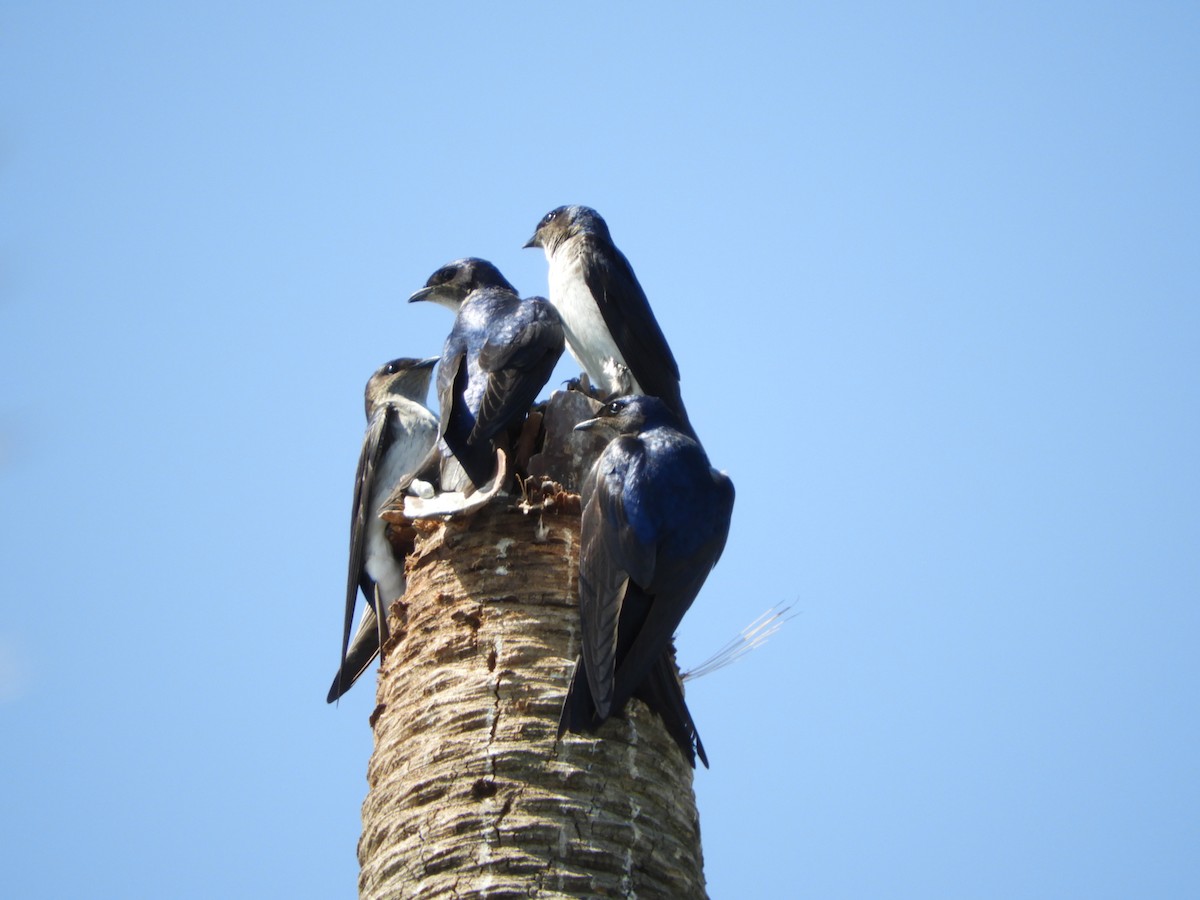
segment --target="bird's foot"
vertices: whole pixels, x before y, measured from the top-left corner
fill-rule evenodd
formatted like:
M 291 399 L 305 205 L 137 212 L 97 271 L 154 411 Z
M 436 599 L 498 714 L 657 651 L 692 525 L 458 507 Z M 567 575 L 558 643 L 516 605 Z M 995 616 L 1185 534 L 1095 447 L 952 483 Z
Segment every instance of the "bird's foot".
M 598 396 L 598 390 L 592 383 L 586 372 L 581 372 L 577 378 L 571 379 L 565 382 L 565 386 L 568 391 L 573 391 L 585 394 L 587 396 L 594 397 Z

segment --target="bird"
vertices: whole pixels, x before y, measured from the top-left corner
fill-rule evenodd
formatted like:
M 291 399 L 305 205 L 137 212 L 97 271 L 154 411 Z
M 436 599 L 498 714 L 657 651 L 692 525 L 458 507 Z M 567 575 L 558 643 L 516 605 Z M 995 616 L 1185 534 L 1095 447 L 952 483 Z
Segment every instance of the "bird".
M 443 458 L 450 453 L 461 466 L 469 485 L 442 470 L 442 491 L 478 489 L 495 475 L 495 441 L 508 427 L 522 419 L 549 378 L 565 347 L 562 322 L 554 307 L 543 297 L 522 298 L 493 264 L 483 259 L 468 257 L 452 261 L 433 273 L 424 287 L 411 295 L 410 302 L 433 301 L 455 312 L 455 322 L 445 342 L 435 383 L 439 404 L 439 449 Z
M 607 398 L 628 394 L 647 394 L 658 397 L 673 411 L 689 434 L 693 434 L 681 394 L 679 368 L 642 288 L 627 258 L 614 244 L 605 220 L 592 208 L 579 205 L 560 206 L 543 216 L 525 248 L 542 247 L 548 262 L 549 298 L 563 319 L 568 348 L 589 379 Z
M 630 697 L 638 697 L 662 716 L 666 727 L 694 767 L 697 754 L 706 767 L 707 757 L 686 704 L 674 660 L 673 635 L 723 551 L 729 531 L 735 493 L 731 478 L 712 467 L 705 451 L 660 398 L 636 394 L 609 401 L 594 418 L 578 423 L 577 430 L 592 430 L 613 436 L 584 480 L 581 490 L 582 511 L 579 574 L 581 649 L 563 707 L 558 731 L 589 732 L 623 709 Z
M 388 606 L 405 593 L 404 562 L 396 559 L 386 533 L 386 524 L 377 514 L 398 481 L 416 468 L 437 441 L 437 418 L 423 404 L 437 357 L 424 359 L 400 358 L 389 361 L 372 374 L 365 387 L 365 407 L 368 422 L 355 475 L 341 663 L 326 698 L 330 704 L 342 697 L 372 662 L 386 638 L 386 618 Z M 359 589 L 367 601 L 359 627 L 351 643 L 350 635 Z

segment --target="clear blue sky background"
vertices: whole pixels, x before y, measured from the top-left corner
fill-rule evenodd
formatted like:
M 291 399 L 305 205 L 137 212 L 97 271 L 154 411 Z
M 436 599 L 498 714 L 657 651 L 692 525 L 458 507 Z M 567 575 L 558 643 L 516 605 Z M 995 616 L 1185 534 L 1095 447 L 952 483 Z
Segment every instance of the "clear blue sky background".
M 714 463 L 731 473 L 739 495 L 729 547 L 679 635 L 683 662 L 694 665 L 770 604 L 792 602 L 800 615 L 762 652 L 690 685 L 689 698 L 714 766 L 696 774 L 709 885 L 714 898 L 1181 897 L 1200 894 L 1200 10 L 1186 3 L 721 5 L 420 4 L 75 4 L 7 3 L 0 12 L 0 373 L 0 895 L 8 897 L 352 897 L 373 698 L 369 684 L 332 709 L 322 701 L 337 658 L 351 482 L 363 426 L 361 387 L 386 358 L 437 353 L 450 322 L 444 311 L 402 302 L 439 264 L 468 253 L 493 259 L 526 294 L 546 292 L 545 259 L 520 247 L 550 207 L 577 201 L 599 208 L 639 274 L 682 368 L 685 396 Z

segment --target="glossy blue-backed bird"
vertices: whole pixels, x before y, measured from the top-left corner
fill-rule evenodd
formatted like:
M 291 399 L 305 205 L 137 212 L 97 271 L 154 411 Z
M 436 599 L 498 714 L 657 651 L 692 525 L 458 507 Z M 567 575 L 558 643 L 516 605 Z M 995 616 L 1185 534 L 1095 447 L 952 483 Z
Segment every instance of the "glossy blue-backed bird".
M 479 258 L 462 258 L 437 269 L 424 286 L 410 297 L 410 302 L 431 301 L 453 310 L 457 317 L 446 340 L 438 369 L 436 385 L 440 411 L 439 433 L 444 454 L 451 453 L 465 472 L 465 479 L 442 467 L 442 490 L 467 490 L 481 487 L 495 472 L 495 441 L 502 432 L 525 416 L 541 388 L 546 384 L 565 346 L 561 317 L 550 303 L 540 296 L 522 299 L 494 265 Z
M 707 758 L 684 698 L 674 661 L 673 634 L 726 546 L 735 490 L 729 477 L 713 468 L 702 446 L 683 429 L 683 423 L 661 399 L 644 395 L 619 398 L 605 405 L 597 416 L 576 426 L 614 435 L 583 483 L 579 591 L 581 622 L 581 651 L 564 704 L 558 731 L 593 731 L 612 715 L 619 714 L 632 696 L 643 700 L 662 717 L 667 728 L 693 765 L 697 755 L 707 767 Z

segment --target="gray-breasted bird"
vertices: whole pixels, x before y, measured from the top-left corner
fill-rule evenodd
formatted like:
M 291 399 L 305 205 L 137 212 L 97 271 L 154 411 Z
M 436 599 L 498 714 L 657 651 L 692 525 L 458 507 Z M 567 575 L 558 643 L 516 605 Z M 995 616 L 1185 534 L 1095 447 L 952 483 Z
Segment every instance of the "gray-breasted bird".
M 437 419 L 423 404 L 437 357 L 420 360 L 408 358 L 394 359 L 378 369 L 366 383 L 365 404 L 368 422 L 355 477 L 341 664 L 328 693 L 327 703 L 340 699 L 372 662 L 386 638 L 386 616 L 388 605 L 405 593 L 404 561 L 396 559 L 386 533 L 386 525 L 377 514 L 397 483 L 415 470 L 434 445 L 437 437 Z M 355 638 L 350 640 L 357 595 L 360 588 L 367 603 Z
M 693 433 L 680 393 L 678 366 L 629 262 L 613 242 L 605 220 L 589 206 L 561 206 L 544 215 L 525 247 L 542 247 L 548 261 L 549 298 L 562 316 L 569 350 L 593 383 L 609 396 L 636 394 L 656 395 L 672 410 L 688 433 Z
M 455 312 L 455 322 L 443 348 L 436 384 L 440 412 L 439 433 L 444 450 L 457 460 L 472 485 L 478 488 L 492 477 L 495 466 L 495 439 L 512 424 L 521 421 L 549 378 L 564 349 L 564 333 L 559 315 L 548 301 L 537 296 L 523 300 L 492 263 L 478 258 L 460 258 L 436 270 L 424 286 L 410 297 L 410 302 L 433 301 Z M 447 468 L 442 466 L 442 490 L 466 489 L 466 484 L 448 482 Z
M 664 402 L 651 396 L 631 396 L 610 401 L 594 418 L 578 424 L 577 429 L 597 429 L 614 435 L 583 484 L 580 565 L 581 652 L 563 708 L 558 731 L 591 731 L 622 709 L 630 697 L 639 697 L 662 716 L 667 728 L 693 765 L 697 754 L 707 767 L 707 758 L 684 699 L 674 662 L 672 636 L 721 554 L 727 538 L 734 499 L 732 480 L 712 467 L 701 445 L 685 431 Z

